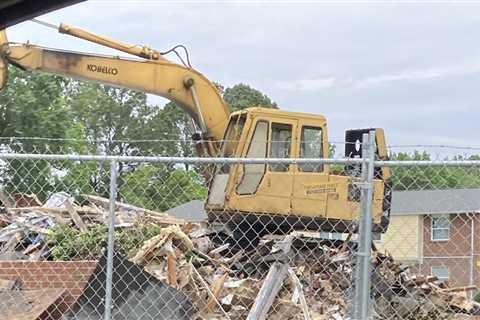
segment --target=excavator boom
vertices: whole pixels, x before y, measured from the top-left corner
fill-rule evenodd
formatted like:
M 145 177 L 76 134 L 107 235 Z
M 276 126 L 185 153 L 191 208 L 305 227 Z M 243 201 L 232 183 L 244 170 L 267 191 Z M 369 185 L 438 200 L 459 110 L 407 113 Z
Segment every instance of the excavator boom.
M 201 139 L 211 141 L 206 150 L 207 155 L 215 156 L 218 148 L 218 141 L 221 141 L 228 121 L 230 112 L 214 84 L 203 75 L 194 69 L 178 64 L 169 61 L 154 50 L 138 46 L 131 46 L 63 25 L 62 28 L 81 38 L 113 47 L 132 54 L 143 55 L 150 60 L 139 60 L 109 56 L 104 56 L 50 49 L 27 44 L 9 44 L 5 32 L 1 30 L 0 35 L 1 60 L 0 65 L 1 78 L 0 89 L 6 84 L 6 65 L 9 63 L 25 70 L 44 72 L 137 90 L 161 96 L 178 103 L 194 120 L 201 132 Z

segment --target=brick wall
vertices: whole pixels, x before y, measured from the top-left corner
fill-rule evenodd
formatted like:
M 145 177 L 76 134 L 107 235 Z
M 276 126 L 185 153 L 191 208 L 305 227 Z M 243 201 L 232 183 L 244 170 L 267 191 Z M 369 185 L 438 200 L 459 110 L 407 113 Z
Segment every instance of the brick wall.
M 470 285 L 471 279 L 470 271 L 473 271 L 473 283 L 480 287 L 479 269 L 477 266 L 477 260 L 479 260 L 480 240 L 480 215 L 462 214 L 452 214 L 450 217 L 450 231 L 449 240 L 443 241 L 432 241 L 431 236 L 431 216 L 424 216 L 423 222 L 424 246 L 423 250 L 424 254 L 424 262 L 421 267 L 424 274 L 430 274 L 432 266 L 444 266 L 449 268 L 450 274 L 450 282 L 454 285 L 461 286 Z M 472 249 L 472 218 L 474 226 L 474 240 Z M 472 263 L 472 252 L 473 254 L 473 266 Z
M 63 288 L 67 290 L 67 294 L 64 300 L 67 306 L 71 306 L 81 294 L 85 285 L 96 266 L 97 261 L 81 261 L 63 262 L 43 261 L 39 262 L 21 261 L 0 261 L 0 279 L 19 280 L 22 289 L 36 289 L 59 288 Z

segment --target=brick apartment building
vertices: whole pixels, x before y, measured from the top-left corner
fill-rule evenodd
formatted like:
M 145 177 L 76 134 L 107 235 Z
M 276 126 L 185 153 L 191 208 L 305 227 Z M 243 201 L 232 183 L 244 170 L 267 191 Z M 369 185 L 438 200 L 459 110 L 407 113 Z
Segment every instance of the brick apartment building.
M 426 275 L 435 275 L 443 279 L 447 279 L 454 285 L 477 285 L 480 289 L 480 189 L 449 189 L 441 190 L 402 191 L 393 193 L 391 225 L 380 243 L 382 248 L 392 253 L 394 257 L 417 267 L 419 272 Z

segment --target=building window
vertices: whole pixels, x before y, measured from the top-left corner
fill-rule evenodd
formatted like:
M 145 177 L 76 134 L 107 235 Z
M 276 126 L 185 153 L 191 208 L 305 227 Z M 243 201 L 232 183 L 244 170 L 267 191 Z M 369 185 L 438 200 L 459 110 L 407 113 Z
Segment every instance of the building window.
M 432 241 L 442 241 L 449 240 L 450 220 L 450 219 L 449 215 L 435 215 L 431 217 L 431 237 Z
M 431 267 L 431 274 L 432 276 L 436 276 L 439 280 L 448 280 L 449 278 L 449 268 L 445 266 L 435 266 Z

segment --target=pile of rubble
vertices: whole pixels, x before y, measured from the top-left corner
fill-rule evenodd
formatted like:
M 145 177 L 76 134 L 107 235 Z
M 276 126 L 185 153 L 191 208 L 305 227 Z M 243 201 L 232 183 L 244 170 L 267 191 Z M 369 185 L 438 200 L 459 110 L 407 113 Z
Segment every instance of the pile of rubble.
M 254 249 L 240 247 L 229 237 L 209 230 L 198 224 L 192 224 L 168 215 L 123 203 L 116 202 L 115 227 L 128 228 L 139 223 L 155 223 L 163 226 L 159 234 L 145 241 L 139 250 L 127 258 L 152 276 L 185 295 L 191 303 L 196 319 L 319 319 L 347 319 L 351 317 L 355 281 L 356 243 L 352 241 L 333 241 L 295 233 L 284 236 L 265 235 Z M 85 231 L 92 225 L 107 223 L 109 199 L 85 194 L 87 205 L 77 206 L 67 193 L 55 193 L 43 205 L 34 195 L 16 194 L 7 197 L 4 193 L 0 193 L 0 201 L 5 205 L 5 212 L 0 214 L 0 259 L 47 260 L 49 248 L 46 239 L 52 225 L 65 224 Z M 469 294 L 475 287 L 450 287 L 448 283 L 431 276 L 413 275 L 409 268 L 398 263 L 389 255 L 372 249 L 372 314 L 375 319 L 448 319 L 459 314 L 480 314 L 479 304 L 469 299 Z
M 266 236 L 254 251 L 247 252 L 233 248 L 229 243 L 219 245 L 211 240 L 217 236 L 203 229 L 191 230 L 187 227 L 171 226 L 163 229 L 161 234 L 146 241 L 131 261 L 144 267 L 146 271 L 186 294 L 195 306 L 197 319 L 329 319 L 349 319 L 353 300 L 356 245 L 352 242 L 327 241 L 293 234 L 286 236 Z M 434 277 L 419 276 L 411 274 L 408 267 L 396 263 L 391 256 L 372 250 L 373 274 L 372 288 L 373 306 L 372 313 L 376 319 L 449 319 L 456 314 L 478 314 L 480 305 L 467 297 L 467 292 L 477 288 L 473 287 L 450 288 L 446 282 Z
M 37 261 L 47 259 L 49 255 L 49 249 L 46 237 L 51 233 L 51 227 L 58 225 L 65 225 L 72 226 L 81 231 L 86 231 L 90 225 L 107 224 L 109 213 L 109 199 L 94 195 L 82 195 L 86 200 L 86 205 L 79 206 L 69 194 L 62 192 L 52 194 L 44 204 L 33 194 L 16 193 L 9 196 L 0 190 L 0 200 L 4 205 L 4 212 L 0 213 L 0 260 L 24 260 Z M 162 226 L 174 225 L 184 225 L 186 221 L 171 216 L 167 214 L 138 207 L 120 202 L 116 202 L 115 223 L 115 228 L 126 228 L 131 227 L 140 220 L 144 223 L 152 222 Z

